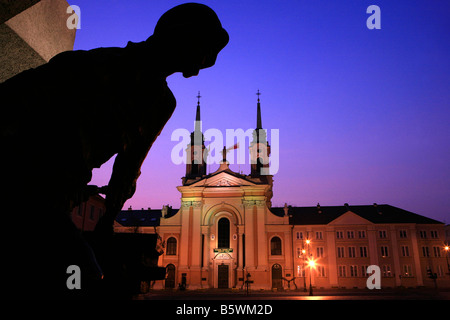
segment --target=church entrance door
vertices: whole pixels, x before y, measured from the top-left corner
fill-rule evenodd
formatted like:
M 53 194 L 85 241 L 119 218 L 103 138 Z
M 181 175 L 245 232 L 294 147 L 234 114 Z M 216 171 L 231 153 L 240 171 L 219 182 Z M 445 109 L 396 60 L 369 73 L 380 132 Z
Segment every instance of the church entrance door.
M 223 264 L 222 265 L 218 265 L 218 288 L 229 288 L 229 282 L 228 284 L 229 274 L 229 265 Z
M 175 267 L 173 264 L 169 264 L 166 268 L 167 270 L 165 282 L 165 288 L 168 289 L 175 288 Z
M 274 264 L 272 267 L 272 288 L 282 289 L 282 269 L 281 265 L 277 264 Z

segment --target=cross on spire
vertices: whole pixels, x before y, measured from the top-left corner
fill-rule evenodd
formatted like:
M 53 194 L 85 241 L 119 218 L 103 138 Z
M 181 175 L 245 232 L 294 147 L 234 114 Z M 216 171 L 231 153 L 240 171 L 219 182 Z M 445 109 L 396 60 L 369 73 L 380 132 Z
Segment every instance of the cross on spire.
M 200 90 L 197 95 L 198 101 L 196 112 L 195 127 L 195 131 L 196 131 L 200 132 L 201 130 L 200 110 L 200 100 L 201 96 L 200 95 Z
M 197 96 L 198 100 L 198 106 L 200 103 L 200 97 L 201 99 L 200 91 L 199 91 Z
M 259 88 L 256 94 L 258 96 L 257 105 L 257 129 L 261 129 L 262 127 L 261 113 L 260 100 L 259 96 L 261 95 L 260 90 L 259 92 Z

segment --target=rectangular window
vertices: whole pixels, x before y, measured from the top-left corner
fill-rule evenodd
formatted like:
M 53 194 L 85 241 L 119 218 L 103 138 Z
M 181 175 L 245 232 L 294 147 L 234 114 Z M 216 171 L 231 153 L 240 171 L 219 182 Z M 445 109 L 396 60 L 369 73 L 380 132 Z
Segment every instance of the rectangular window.
M 317 247 L 316 250 L 317 254 L 316 257 L 318 258 L 322 258 L 324 254 L 324 248 L 322 247 Z
M 386 246 L 381 246 L 381 254 L 383 257 L 387 257 L 389 256 L 388 247 Z
M 365 230 L 360 230 L 362 231 L 358 231 L 358 237 L 361 239 L 366 238 L 366 234 Z
M 422 247 L 422 251 L 423 257 L 429 257 L 429 248 L 427 247 Z
M 297 276 L 300 277 L 305 277 L 305 268 L 303 266 L 299 265 L 297 267 Z
M 431 232 L 430 230 L 431 238 L 436 239 L 438 238 L 438 232 L 436 230 L 432 230 Z
M 436 246 L 433 247 L 434 255 L 436 257 L 441 257 L 441 248 Z
M 409 247 L 407 246 L 401 246 L 401 250 L 403 258 L 404 257 L 408 257 L 410 256 L 409 251 Z
M 348 257 L 353 258 L 357 257 L 356 256 L 356 247 L 348 247 L 348 253 L 349 253 Z
M 320 277 L 324 277 L 326 276 L 325 271 L 325 266 L 318 266 L 317 269 L 317 275 Z
M 400 238 L 405 239 L 403 238 L 407 238 L 407 231 L 405 230 L 399 230 L 399 234 Z
M 338 258 L 344 258 L 344 247 L 337 247 L 337 252 Z
M 346 277 L 346 267 L 345 265 L 342 265 L 338 266 L 339 277 Z
M 361 265 L 361 275 L 362 277 L 366 277 L 368 276 L 367 274 L 367 270 L 368 266 L 367 265 L 363 265 L 362 267 Z
M 386 230 L 380 230 L 379 233 L 379 238 L 381 239 L 385 239 L 387 238 L 387 234 Z
M 419 231 L 420 238 L 425 239 L 427 238 L 427 232 L 423 230 L 421 231 Z
M 360 257 L 367 257 L 367 247 L 363 246 L 364 247 L 360 247 Z
M 347 238 L 350 239 L 354 239 L 354 231 L 347 231 Z
M 343 232 L 341 231 L 336 231 L 336 235 L 337 239 L 343 239 Z
M 392 276 L 391 271 L 391 266 L 389 265 L 383 265 L 382 268 L 383 276 L 386 277 L 390 277 Z
M 411 265 L 403 265 L 403 276 L 406 277 L 411 277 L 413 276 L 412 271 L 412 269 Z
M 316 234 L 316 240 L 323 240 L 323 235 L 322 231 L 317 231 Z
M 357 277 L 358 275 L 358 269 L 356 265 L 351 265 L 350 268 L 350 277 Z

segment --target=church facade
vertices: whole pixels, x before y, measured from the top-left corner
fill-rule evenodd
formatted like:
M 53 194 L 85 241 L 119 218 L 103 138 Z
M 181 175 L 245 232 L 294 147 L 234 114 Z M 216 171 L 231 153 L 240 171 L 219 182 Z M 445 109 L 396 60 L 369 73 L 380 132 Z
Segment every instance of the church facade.
M 226 158 L 225 147 L 219 169 L 207 175 L 204 155 L 206 150 L 200 124 L 200 104 L 197 105 L 196 126 L 186 150 L 188 155 L 185 177 L 177 188 L 181 195 L 181 207 L 176 209 L 166 206 L 161 210 L 125 210 L 116 218 L 115 232 L 130 232 L 157 233 L 161 237 L 165 252 L 159 257 L 159 265 L 167 269 L 166 279 L 157 281 L 151 286 L 155 289 L 184 288 L 191 290 L 206 288 L 234 288 L 243 289 L 247 285 L 253 290 L 266 289 L 304 289 L 308 287 L 331 288 L 366 288 L 369 265 L 379 267 L 381 287 L 391 287 L 450 286 L 450 278 L 443 223 L 389 205 L 339 206 L 285 207 L 271 207 L 273 181 L 272 176 L 263 174 L 269 165 L 270 145 L 262 128 L 260 101 L 258 97 L 257 110 L 257 125 L 249 148 L 251 161 L 250 174 L 246 175 L 232 171 Z

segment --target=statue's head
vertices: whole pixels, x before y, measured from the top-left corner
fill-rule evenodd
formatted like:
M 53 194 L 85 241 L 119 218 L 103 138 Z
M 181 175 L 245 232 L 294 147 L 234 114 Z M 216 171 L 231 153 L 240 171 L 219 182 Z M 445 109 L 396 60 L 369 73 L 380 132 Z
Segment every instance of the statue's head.
M 165 47 L 176 64 L 177 72 L 182 72 L 184 77 L 189 77 L 198 74 L 199 70 L 213 66 L 219 52 L 225 47 L 229 40 L 228 33 L 223 29 L 220 21 L 215 12 L 206 5 L 194 3 L 186 3 L 175 7 L 164 13 L 158 21 L 152 37 Z

